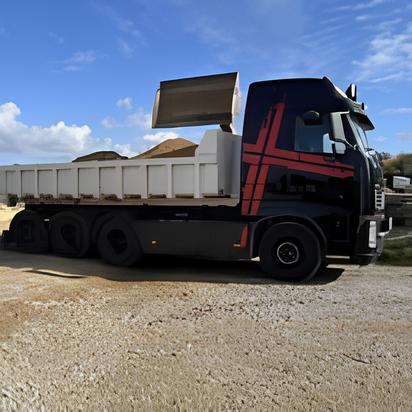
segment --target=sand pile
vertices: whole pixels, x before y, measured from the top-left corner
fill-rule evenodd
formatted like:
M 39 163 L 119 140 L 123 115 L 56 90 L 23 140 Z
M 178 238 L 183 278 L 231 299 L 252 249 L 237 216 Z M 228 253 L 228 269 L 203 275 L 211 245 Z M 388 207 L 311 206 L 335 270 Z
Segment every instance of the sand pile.
M 145 152 L 131 158 L 132 159 L 168 158 L 171 157 L 191 157 L 195 155 L 195 151 L 198 145 L 184 138 L 176 138 L 174 139 L 169 139 L 153 147 Z M 113 151 L 99 151 L 76 158 L 73 162 L 97 161 L 110 160 L 124 160 L 128 158 Z
M 72 162 L 79 162 L 92 161 L 99 160 L 97 161 L 110 160 L 118 160 L 129 159 L 125 156 L 122 156 L 116 152 L 114 151 L 100 151 L 89 154 L 77 158 Z
M 133 157 L 133 159 L 163 158 L 172 157 L 190 157 L 195 155 L 195 151 L 198 146 L 192 142 L 186 139 L 182 138 L 176 138 L 174 139 L 169 139 L 157 145 L 145 152 Z

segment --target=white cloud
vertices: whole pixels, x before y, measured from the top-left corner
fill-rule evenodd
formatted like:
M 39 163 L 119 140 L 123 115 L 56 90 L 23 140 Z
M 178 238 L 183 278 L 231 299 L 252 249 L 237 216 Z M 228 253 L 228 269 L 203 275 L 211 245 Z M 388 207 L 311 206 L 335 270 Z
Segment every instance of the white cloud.
M 117 120 L 109 116 L 104 118 L 101 122 L 102 126 L 109 129 L 114 128 L 136 128 L 140 129 L 147 130 L 151 129 L 152 119 L 151 113 L 146 113 L 142 107 L 139 107 L 136 111 L 126 116 L 126 118 L 122 120 Z M 119 99 L 116 103 L 117 106 L 121 108 L 126 108 L 127 110 L 131 110 L 133 106 L 132 98 L 128 97 L 123 99 Z
M 199 42 L 213 50 L 218 61 L 225 65 L 232 65 L 242 59 L 250 59 L 261 52 L 258 46 L 250 41 L 250 37 L 246 38 L 244 34 L 239 28 L 240 25 L 235 25 L 223 24 L 218 21 L 216 17 L 209 17 L 205 15 L 195 17 L 186 31 L 196 36 Z
M 379 142 L 382 142 L 388 139 L 384 136 L 379 136 L 374 139 Z
M 64 44 L 65 40 L 62 36 L 60 36 L 53 32 L 49 32 L 48 35 L 51 39 L 53 39 L 56 43 L 60 45 Z
M 412 25 L 402 32 L 395 34 L 387 32 L 376 36 L 370 41 L 368 53 L 364 59 L 352 62 L 358 67 L 359 71 L 357 77 L 358 81 L 367 81 L 373 83 L 378 83 L 391 80 L 412 80 Z
M 118 47 L 119 51 L 126 57 L 129 58 L 133 57 L 135 49 L 131 46 L 128 42 L 121 38 L 119 38 L 117 39 Z
M 193 24 L 189 30 L 190 31 L 196 34 L 199 39 L 205 44 L 213 48 L 227 47 L 236 44 L 236 38 L 232 34 L 228 33 L 227 28 L 220 26 L 217 22 L 211 19 L 204 16 L 198 18 Z
M 412 114 L 412 107 L 400 107 L 398 108 L 389 108 L 382 111 L 382 114 L 389 114 L 387 115 L 396 114 Z
M 411 80 L 411 78 L 407 77 L 405 72 L 397 72 L 399 73 L 394 73 L 387 75 L 379 77 L 374 78 L 369 81 L 372 83 L 380 83 L 388 81 L 392 81 L 392 80 L 396 81 L 401 80 Z
M 352 10 L 356 11 L 360 10 L 369 9 L 387 2 L 390 0 L 371 0 L 364 2 L 358 3 L 354 5 L 347 5 L 336 8 L 336 10 Z
M 126 124 L 129 126 L 136 127 L 143 129 L 149 129 L 151 128 L 152 120 L 152 116 L 150 113 L 146 113 L 142 107 L 139 107 L 136 112 L 128 116 L 126 120 Z
M 67 125 L 62 121 L 47 127 L 35 125 L 27 125 L 17 119 L 21 113 L 20 109 L 13 101 L 0 105 L 0 151 L 3 153 L 11 153 L 20 154 L 33 159 L 47 159 L 57 161 L 69 161 L 78 156 L 98 150 L 116 150 L 122 154 L 129 155 L 133 152 L 130 145 L 114 144 L 110 138 L 101 139 L 93 137 L 91 128 L 87 125 L 80 126 L 74 125 Z
M 317 31 L 313 31 L 307 34 L 302 35 L 300 39 L 305 42 L 310 42 L 317 41 L 324 42 L 325 37 L 330 34 L 336 34 L 336 32 L 341 30 L 345 28 L 345 25 L 341 24 L 338 25 L 336 24 L 330 26 L 323 29 Z
M 112 147 L 112 149 L 123 156 L 131 157 L 135 156 L 140 152 L 135 151 L 130 144 L 114 144 Z
M 354 10 L 358 10 L 372 8 L 376 6 L 384 3 L 388 1 L 389 0 L 370 0 L 370 1 L 359 3 L 358 4 L 354 6 Z
M 158 133 L 151 134 L 147 134 L 143 136 L 143 140 L 150 142 L 156 143 L 160 143 L 166 140 L 171 139 L 175 139 L 179 137 L 179 135 L 174 132 L 156 132 Z
M 133 107 L 133 101 L 131 97 L 127 97 L 117 100 L 116 105 L 120 108 L 126 109 L 127 110 L 131 110 Z
M 254 61 L 265 67 L 289 59 L 288 50 L 299 47 L 296 37 L 304 33 L 308 20 L 305 0 L 255 0 L 239 2 L 240 12 L 234 12 L 231 18 L 227 19 L 225 13 L 214 13 L 204 2 L 197 7 L 181 12 L 186 25 L 186 31 L 197 39 L 201 46 L 205 46 L 210 49 L 213 54 L 214 67 L 225 65 L 238 67 L 242 63 L 249 65 Z M 276 53 L 270 53 L 274 46 L 276 44 Z M 276 20 L 276 24 L 274 24 L 274 16 L 282 16 Z M 320 24 L 323 19 L 319 19 L 316 24 Z M 285 54 L 284 58 L 278 54 Z
M 405 141 L 412 141 L 412 132 L 399 132 L 401 133 L 397 133 L 396 136 L 399 139 Z
M 135 52 L 136 46 L 147 46 L 147 42 L 141 31 L 136 26 L 135 22 L 122 16 L 116 9 L 108 5 L 109 4 L 93 3 L 96 10 L 101 14 L 107 18 L 116 29 L 118 34 L 116 37 L 117 49 L 127 58 L 132 58 Z
M 141 32 L 136 26 L 134 22 L 122 16 L 112 7 L 108 5 L 104 5 L 95 3 L 95 7 L 100 13 L 108 18 L 112 22 L 119 32 L 133 37 L 140 42 L 141 45 L 146 45 L 146 41 Z
M 97 60 L 98 56 L 97 52 L 93 50 L 86 51 L 78 51 L 73 53 L 70 57 L 62 61 L 64 71 L 69 71 L 74 72 L 84 70 L 85 66 L 93 63 Z
M 64 71 L 71 72 L 77 72 L 83 70 L 84 67 L 83 66 L 75 65 L 65 65 L 63 68 Z
M 103 127 L 108 129 L 115 128 L 119 127 L 119 125 L 116 120 L 111 117 L 105 117 L 101 122 L 101 124 Z
M 73 53 L 71 57 L 65 60 L 66 63 L 71 64 L 78 64 L 93 63 L 97 58 L 97 54 L 96 52 L 92 50 L 87 50 L 89 51 L 80 51 Z
M 372 19 L 377 16 L 375 16 L 370 14 L 362 14 L 364 15 L 359 15 L 355 17 L 355 20 L 358 21 L 366 21 Z
M 390 30 L 392 28 L 400 27 L 399 26 L 403 20 L 402 18 L 394 18 L 394 19 L 383 21 L 377 24 L 375 24 L 372 26 L 371 27 L 376 30 L 382 32 Z

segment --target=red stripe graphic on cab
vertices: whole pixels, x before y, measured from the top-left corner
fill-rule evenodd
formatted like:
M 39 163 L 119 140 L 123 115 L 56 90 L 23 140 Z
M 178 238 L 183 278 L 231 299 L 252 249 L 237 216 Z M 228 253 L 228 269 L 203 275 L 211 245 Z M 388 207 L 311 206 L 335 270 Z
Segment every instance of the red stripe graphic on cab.
M 285 103 L 281 102 L 270 108 L 262 123 L 257 140 L 255 144 L 243 143 L 243 162 L 250 165 L 245 185 L 243 189 L 242 210 L 242 215 L 257 215 L 258 213 L 263 196 L 270 165 L 274 165 L 287 168 L 291 170 L 301 171 L 339 178 L 354 177 L 354 166 L 331 160 L 322 155 L 297 152 L 292 150 L 280 149 L 276 148 L 285 108 Z

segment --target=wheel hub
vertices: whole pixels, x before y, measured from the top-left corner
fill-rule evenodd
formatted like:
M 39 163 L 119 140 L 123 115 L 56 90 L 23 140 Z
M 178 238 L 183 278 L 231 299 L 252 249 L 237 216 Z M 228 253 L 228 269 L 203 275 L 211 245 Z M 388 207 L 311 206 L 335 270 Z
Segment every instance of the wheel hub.
M 108 234 L 108 239 L 111 246 L 115 252 L 115 253 L 120 254 L 124 252 L 127 248 L 128 245 L 126 236 L 123 231 L 119 230 L 111 230 Z
M 276 251 L 276 255 L 279 260 L 282 264 L 289 265 L 297 263 L 300 255 L 298 247 L 293 243 L 291 242 L 283 242 L 277 247 Z

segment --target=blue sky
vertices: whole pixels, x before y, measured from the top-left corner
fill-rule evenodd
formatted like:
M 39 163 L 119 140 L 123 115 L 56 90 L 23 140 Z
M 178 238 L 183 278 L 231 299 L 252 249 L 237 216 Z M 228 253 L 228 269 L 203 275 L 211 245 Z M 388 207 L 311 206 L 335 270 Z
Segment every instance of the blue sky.
M 365 101 L 377 129 L 369 137 L 370 145 L 380 151 L 395 153 L 412 151 L 412 4 L 406 0 L 313 1 L 295 0 L 205 1 L 185 0 L 125 0 L 116 2 L 105 0 L 71 0 L 2 1 L 0 5 L 0 164 L 12 163 L 64 161 L 95 150 L 112 149 L 128 155 L 142 151 L 168 137 L 182 136 L 198 141 L 204 129 L 150 130 L 150 115 L 155 90 L 161 80 L 239 70 L 243 95 L 246 96 L 248 86 L 252 81 L 289 77 L 315 77 L 327 75 L 344 90 L 351 81 L 357 82 L 360 101 Z M 240 118 L 237 129 L 243 126 Z

